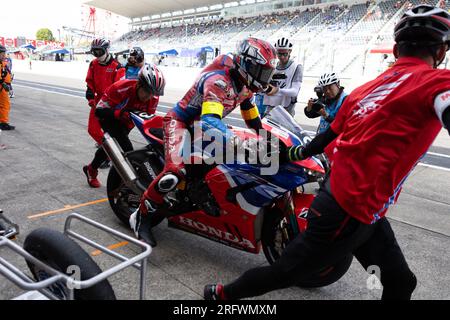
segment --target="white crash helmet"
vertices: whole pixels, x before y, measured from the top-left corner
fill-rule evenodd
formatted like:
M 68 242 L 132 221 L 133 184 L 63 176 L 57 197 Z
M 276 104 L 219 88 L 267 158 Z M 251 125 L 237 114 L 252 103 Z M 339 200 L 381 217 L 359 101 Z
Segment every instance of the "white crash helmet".
M 292 50 L 293 46 L 293 45 L 288 38 L 283 37 L 283 38 L 278 39 L 274 46 L 276 50 Z
M 340 86 L 340 81 L 335 72 L 330 72 L 332 73 L 325 73 L 321 75 L 318 82 L 318 86 L 323 87 L 333 84 L 338 84 L 336 85 Z

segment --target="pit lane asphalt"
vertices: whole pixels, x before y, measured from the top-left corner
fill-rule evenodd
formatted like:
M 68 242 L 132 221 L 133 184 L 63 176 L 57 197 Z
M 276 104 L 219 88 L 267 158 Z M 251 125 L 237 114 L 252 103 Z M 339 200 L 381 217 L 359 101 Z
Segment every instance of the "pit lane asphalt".
M 105 186 L 96 190 L 88 187 L 81 169 L 83 165 L 90 161 L 95 150 L 94 144 L 86 131 L 88 110 L 82 89 L 60 86 L 51 88 L 17 78 L 15 88 L 16 98 L 12 100 L 11 123 L 18 127 L 15 131 L 1 133 L 1 142 L 7 145 L 7 149 L 0 151 L 0 207 L 4 209 L 6 216 L 20 225 L 21 232 L 16 241 L 22 243 L 28 233 L 39 227 L 49 227 L 62 231 L 65 218 L 69 213 L 74 211 L 121 231 L 131 235 L 130 231 L 115 218 L 106 202 L 81 207 L 38 218 L 29 218 L 37 214 L 106 198 Z M 416 168 L 407 180 L 397 205 L 392 208 L 388 215 L 410 267 L 416 274 L 419 282 L 413 299 L 450 299 L 450 276 L 447 269 L 450 264 L 450 199 L 449 195 L 450 177 L 444 157 L 431 154 L 443 162 L 432 162 L 443 169 L 421 166 Z M 218 281 L 227 282 L 233 280 L 249 268 L 266 264 L 264 256 L 245 253 L 196 236 L 168 228 L 165 222 L 154 229 L 158 244 L 149 259 L 147 282 L 147 299 L 201 299 L 204 284 Z M 260 299 L 378 299 L 382 291 L 367 289 L 368 274 L 354 261 L 349 271 L 340 281 L 327 287 L 309 290 L 292 288 L 266 294 Z M 138 277 L 136 270 L 128 270 L 112 277 L 110 281 L 120 299 L 137 299 Z M 112 245 L 122 240 L 79 225 L 79 230 L 89 237 L 106 245 Z M 10 299 L 23 292 L 0 276 L 0 299 Z M 4 249 L 0 249 L 0 255 L 26 271 L 24 260 Z M 112 265 L 112 259 L 104 255 L 94 256 L 102 269 Z M 129 256 L 137 251 L 129 245 L 116 249 L 119 253 Z M 448 148 L 438 147 L 429 151 L 449 156 Z M 134 131 L 131 136 L 137 148 L 143 141 Z M 100 175 L 101 182 L 105 183 L 107 171 L 103 170 Z M 95 250 L 84 246 L 89 254 Z M 160 111 L 167 111 L 163 106 Z

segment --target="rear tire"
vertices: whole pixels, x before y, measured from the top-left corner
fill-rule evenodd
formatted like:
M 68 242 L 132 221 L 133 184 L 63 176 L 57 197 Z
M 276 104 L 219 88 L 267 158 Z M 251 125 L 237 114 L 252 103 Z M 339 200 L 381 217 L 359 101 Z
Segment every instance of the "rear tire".
M 26 237 L 24 244 L 24 249 L 33 256 L 55 269 L 65 274 L 69 271 L 71 267 L 78 267 L 81 273 L 78 280 L 84 280 L 89 279 L 103 272 L 87 253 L 75 242 L 63 234 L 57 231 L 45 228 L 41 228 L 35 230 Z M 74 295 L 75 300 L 115 300 L 116 298 L 113 290 L 107 279 L 89 288 L 79 290 L 75 290 Z M 49 287 L 50 291 L 59 298 L 63 300 L 68 298 L 68 290 L 64 282 L 58 282 Z M 41 281 L 51 276 L 41 268 L 27 261 L 28 267 L 36 280 Z
M 114 166 L 112 166 L 109 172 L 107 180 L 107 192 L 109 203 L 114 213 L 124 225 L 130 227 L 129 221 L 130 215 L 138 209 L 142 193 L 136 194 L 133 190 L 126 186 Z M 139 180 L 143 186 L 148 187 L 153 180 L 154 179 L 150 173 L 149 173 L 145 163 L 151 167 L 156 177 L 161 172 L 163 168 L 161 163 L 155 159 L 149 158 L 146 152 L 131 154 L 128 160 L 129 160 L 136 172 Z M 164 217 L 163 215 L 155 215 L 152 219 L 152 228 L 163 221 Z
M 288 244 L 288 240 L 283 238 L 282 232 L 280 226 L 283 216 L 277 212 L 272 211 L 270 212 L 266 212 L 264 219 L 262 237 L 262 244 L 264 255 L 271 266 L 280 257 L 283 250 Z M 303 288 L 313 288 L 327 286 L 339 280 L 347 271 L 352 263 L 353 257 L 352 255 L 348 255 L 334 265 L 320 270 L 307 279 L 303 279 L 297 282 L 296 285 Z

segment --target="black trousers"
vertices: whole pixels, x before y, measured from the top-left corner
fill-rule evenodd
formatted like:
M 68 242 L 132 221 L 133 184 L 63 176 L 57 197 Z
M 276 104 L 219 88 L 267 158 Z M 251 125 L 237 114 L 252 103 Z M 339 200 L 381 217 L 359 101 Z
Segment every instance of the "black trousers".
M 116 139 L 118 143 L 121 147 L 123 151 L 127 152 L 133 150 L 133 146 L 128 136 L 129 130 L 121 122 L 116 119 L 112 118 L 100 118 L 100 123 L 103 131 L 109 133 L 112 137 Z M 107 156 L 104 150 L 100 146 L 96 152 L 93 160 L 91 163 L 92 168 L 98 169 L 103 162 L 107 160 Z
M 281 256 L 273 265 L 255 268 L 247 271 L 238 279 L 224 287 L 225 296 L 230 299 L 238 299 L 247 297 L 258 296 L 271 291 L 288 287 L 294 285 L 302 276 L 306 278 L 314 272 L 339 261 L 351 252 L 366 270 L 371 266 L 379 267 L 383 289 L 382 299 L 409 299 L 416 286 L 416 278 L 409 268 L 387 219 L 383 218 L 373 225 L 364 224 L 348 215 L 338 204 L 330 193 L 322 187 L 308 212 L 308 227 L 305 233 L 299 235 L 286 247 Z

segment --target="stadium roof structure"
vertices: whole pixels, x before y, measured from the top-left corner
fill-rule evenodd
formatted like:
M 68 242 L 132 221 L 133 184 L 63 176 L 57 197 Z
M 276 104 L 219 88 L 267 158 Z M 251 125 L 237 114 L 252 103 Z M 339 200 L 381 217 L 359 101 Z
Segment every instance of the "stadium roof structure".
M 95 7 L 107 10 L 128 18 L 140 18 L 140 17 L 186 10 L 187 9 L 207 7 L 232 2 L 229 0 L 180 0 L 125 0 L 127 1 L 119 0 L 91 0 L 84 3 L 86 5 Z

